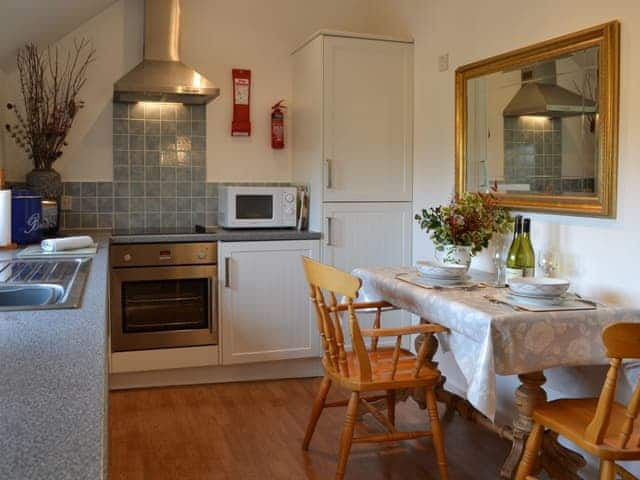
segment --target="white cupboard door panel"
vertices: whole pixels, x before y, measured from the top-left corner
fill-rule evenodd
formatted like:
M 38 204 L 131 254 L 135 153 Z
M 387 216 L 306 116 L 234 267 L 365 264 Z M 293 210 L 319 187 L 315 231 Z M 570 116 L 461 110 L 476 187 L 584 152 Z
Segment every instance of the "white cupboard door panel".
M 324 41 L 324 194 L 324 201 L 412 201 L 412 76 L 413 52 L 412 45 L 392 42 L 346 38 L 327 37 Z
M 352 204 L 324 204 L 325 232 L 322 249 L 323 262 L 350 273 L 356 267 L 392 266 L 411 266 L 411 222 L 412 208 L 410 203 L 354 203 Z M 382 318 L 382 327 L 403 326 L 411 325 L 411 315 L 403 311 L 386 312 Z M 373 321 L 373 315 L 366 314 L 358 316 L 365 328 L 370 328 Z M 405 339 L 404 347 L 409 348 L 409 340 Z M 381 344 L 390 344 L 389 339 L 385 339 Z M 345 323 L 344 331 L 348 334 L 348 328 Z
M 301 256 L 318 257 L 318 240 L 310 241 L 248 242 L 222 243 L 220 248 L 221 322 L 221 345 L 223 365 L 280 360 L 320 356 L 316 323 L 302 266 Z
M 411 226 L 412 206 L 408 203 L 342 203 L 342 204 L 324 204 L 324 222 L 323 261 L 343 270 L 350 271 L 357 267 L 390 266 L 409 266 L 411 262 Z

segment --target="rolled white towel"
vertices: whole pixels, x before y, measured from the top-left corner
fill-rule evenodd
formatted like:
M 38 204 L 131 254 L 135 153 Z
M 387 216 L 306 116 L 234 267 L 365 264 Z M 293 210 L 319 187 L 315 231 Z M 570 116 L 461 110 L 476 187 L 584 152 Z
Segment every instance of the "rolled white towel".
M 91 247 L 94 245 L 94 240 L 89 236 L 74 236 L 72 237 L 58 238 L 42 240 L 41 245 L 41 250 L 48 252 L 53 252 Z

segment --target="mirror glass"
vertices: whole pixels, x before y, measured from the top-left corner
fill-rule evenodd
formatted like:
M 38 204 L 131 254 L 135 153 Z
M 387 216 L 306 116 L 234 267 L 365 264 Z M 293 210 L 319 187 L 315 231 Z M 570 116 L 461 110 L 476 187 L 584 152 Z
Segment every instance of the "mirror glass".
M 588 48 L 521 67 L 504 70 L 468 79 L 466 91 L 466 143 L 465 147 L 466 187 L 467 191 L 496 192 L 513 194 L 598 197 L 598 153 L 599 45 Z

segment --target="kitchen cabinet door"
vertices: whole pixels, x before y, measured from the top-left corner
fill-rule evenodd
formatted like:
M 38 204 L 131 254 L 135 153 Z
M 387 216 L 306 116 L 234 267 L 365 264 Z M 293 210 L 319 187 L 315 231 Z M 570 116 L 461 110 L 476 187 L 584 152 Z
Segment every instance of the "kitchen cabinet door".
M 324 233 L 322 249 L 322 262 L 348 272 L 358 267 L 393 266 L 411 266 L 411 222 L 412 208 L 410 203 L 344 203 L 344 204 L 324 204 Z M 382 327 L 411 325 L 411 315 L 403 311 L 396 311 L 383 314 Z M 374 315 L 358 315 L 364 328 L 370 328 Z M 389 339 L 385 339 L 384 344 L 390 344 Z M 358 301 L 366 301 L 361 297 Z M 410 346 L 405 344 L 406 349 Z
M 301 241 L 247 242 L 229 242 L 219 243 L 220 320 L 222 361 L 224 365 L 315 357 L 321 356 L 315 316 L 303 270 L 301 256 L 307 256 L 315 259 L 319 258 L 319 240 L 306 240 Z
M 324 202 L 357 201 L 412 201 L 412 146 L 413 46 L 405 43 L 337 37 L 325 37 L 324 42 L 323 71 L 324 127 Z

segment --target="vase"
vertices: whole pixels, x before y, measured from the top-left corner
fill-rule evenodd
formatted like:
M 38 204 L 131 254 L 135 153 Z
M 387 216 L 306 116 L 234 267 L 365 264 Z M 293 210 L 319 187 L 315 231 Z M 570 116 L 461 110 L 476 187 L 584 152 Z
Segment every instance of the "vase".
M 45 200 L 54 200 L 59 201 L 62 194 L 63 185 L 60 174 L 52 168 L 45 168 L 41 169 L 35 168 L 26 175 L 26 180 L 27 186 L 30 190 L 39 195 Z
M 463 246 L 448 244 L 442 246 L 436 250 L 435 255 L 437 261 L 444 264 L 450 264 L 463 265 L 468 268 L 470 266 L 472 257 L 472 248 L 469 246 Z
M 52 236 L 57 233 L 60 223 L 60 203 L 63 190 L 63 186 L 60 174 L 52 168 L 47 168 L 41 169 L 35 168 L 26 175 L 26 181 L 28 189 L 42 197 L 43 202 L 42 207 L 42 217 L 40 229 L 43 236 Z

